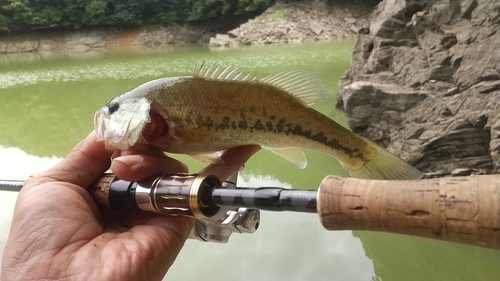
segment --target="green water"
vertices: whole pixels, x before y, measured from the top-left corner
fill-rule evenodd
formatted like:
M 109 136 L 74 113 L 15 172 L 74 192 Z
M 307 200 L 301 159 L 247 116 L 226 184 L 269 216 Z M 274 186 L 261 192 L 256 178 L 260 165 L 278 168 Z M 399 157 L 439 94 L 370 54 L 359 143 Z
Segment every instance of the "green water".
M 195 65 L 205 61 L 219 61 L 235 66 L 260 78 L 279 71 L 294 68 L 304 68 L 316 72 L 326 84 L 332 98 L 313 107 L 345 125 L 345 116 L 334 108 L 336 83 L 348 67 L 354 41 L 255 47 L 213 51 L 203 47 L 185 47 L 126 54 L 98 53 L 82 55 L 69 54 L 0 56 L 0 179 L 22 179 L 33 173 L 45 170 L 66 155 L 74 145 L 92 130 L 94 112 L 111 98 L 151 79 L 168 76 L 191 75 Z M 228 244 L 217 244 L 189 241 L 167 275 L 167 279 L 180 280 L 448 280 L 500 280 L 500 251 L 392 234 L 348 231 L 331 232 L 324 230 L 315 214 L 261 212 L 261 222 L 259 230 L 253 234 L 232 235 Z M 248 162 L 239 179 L 240 186 L 277 186 L 312 189 L 317 187 L 323 177 L 329 174 L 345 175 L 337 161 L 329 157 L 307 150 L 308 166 L 303 171 L 268 151 L 261 151 Z M 6 239 L 16 194 L 0 191 L 0 205 L 2 209 L 0 239 L 2 249 Z M 179 156 L 189 165 L 193 173 L 205 165 L 187 157 Z

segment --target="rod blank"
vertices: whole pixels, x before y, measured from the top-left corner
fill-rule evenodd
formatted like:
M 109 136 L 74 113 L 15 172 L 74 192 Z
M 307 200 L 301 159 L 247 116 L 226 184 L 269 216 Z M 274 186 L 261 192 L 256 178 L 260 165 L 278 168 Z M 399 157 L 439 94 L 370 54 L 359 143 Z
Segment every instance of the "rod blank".
M 24 185 L 24 181 L 14 180 L 0 180 L 0 190 L 7 191 L 19 192 L 23 186 Z
M 316 205 L 317 199 L 317 191 L 303 190 L 295 190 L 271 187 L 256 188 L 258 189 L 250 188 L 214 188 L 212 192 L 212 202 L 218 206 L 255 208 L 263 210 L 278 211 L 286 211 L 307 212 L 316 213 L 317 209 Z

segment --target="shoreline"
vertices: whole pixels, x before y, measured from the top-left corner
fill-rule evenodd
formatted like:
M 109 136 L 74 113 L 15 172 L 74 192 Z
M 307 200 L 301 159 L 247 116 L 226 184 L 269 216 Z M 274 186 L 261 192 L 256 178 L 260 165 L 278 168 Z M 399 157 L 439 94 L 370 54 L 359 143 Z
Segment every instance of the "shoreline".
M 0 36 L 0 54 L 23 54 L 27 53 L 40 54 L 63 53 L 92 53 L 97 51 L 124 52 L 139 52 L 153 48 L 164 47 L 176 47 L 190 45 L 207 45 L 211 48 L 230 47 L 246 45 L 256 45 L 309 42 L 351 38 L 355 39 L 359 29 L 368 25 L 371 12 L 375 8 L 346 3 L 328 3 L 315 1 L 308 5 L 300 3 L 282 4 L 275 4 L 260 15 L 233 29 L 221 27 L 221 23 L 200 24 L 192 23 L 146 26 L 130 28 L 122 28 L 110 27 L 71 31 L 31 31 L 18 34 Z

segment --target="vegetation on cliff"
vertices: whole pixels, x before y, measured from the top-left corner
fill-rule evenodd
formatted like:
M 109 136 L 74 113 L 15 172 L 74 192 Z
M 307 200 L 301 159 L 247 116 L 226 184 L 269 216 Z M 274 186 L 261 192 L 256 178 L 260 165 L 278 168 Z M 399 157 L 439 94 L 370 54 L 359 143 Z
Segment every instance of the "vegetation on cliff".
M 0 3 L 0 32 L 7 32 L 42 29 L 78 29 L 88 27 L 122 25 L 135 26 L 145 24 L 151 24 L 192 21 L 201 21 L 262 12 L 268 7 L 274 4 L 277 0 L 189 0 L 185 1 L 173 0 L 5 0 Z

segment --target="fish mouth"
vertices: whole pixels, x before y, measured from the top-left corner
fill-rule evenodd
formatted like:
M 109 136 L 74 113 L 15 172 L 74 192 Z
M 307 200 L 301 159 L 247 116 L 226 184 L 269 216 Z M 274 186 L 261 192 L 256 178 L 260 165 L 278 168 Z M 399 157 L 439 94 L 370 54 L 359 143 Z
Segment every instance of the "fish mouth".
M 149 100 L 144 99 L 122 101 L 117 109 L 111 112 L 108 104 L 97 111 L 94 117 L 94 123 L 97 141 L 104 141 L 106 144 L 119 150 L 126 150 L 137 144 L 147 144 L 150 140 L 154 140 L 165 134 L 164 130 L 169 127 L 164 125 L 165 121 L 162 122 L 161 116 L 157 113 L 151 114 L 151 108 Z M 148 126 L 146 134 L 144 134 L 147 138 L 143 138 L 143 132 L 147 124 L 151 123 L 152 115 L 154 120 L 153 124 Z
M 105 108 L 102 108 L 97 111 L 94 116 L 94 126 L 96 133 L 96 140 L 98 141 L 105 140 L 105 130 L 109 122 L 109 118 L 106 118 L 106 116 L 105 111 L 104 113 Z
M 111 146 L 121 150 L 126 150 L 130 147 L 138 143 L 141 144 L 151 144 L 161 148 L 164 144 L 169 134 L 169 126 L 165 118 L 159 113 L 152 108 L 145 112 L 146 116 L 139 116 L 132 114 L 124 119 L 119 119 L 111 120 L 112 116 L 109 112 L 109 110 L 106 106 L 96 111 L 94 118 L 94 122 L 96 133 L 96 141 L 104 141 Z M 132 128 L 143 128 L 135 137 L 130 134 L 135 130 Z M 138 120 L 143 118 L 143 121 Z
M 164 140 L 168 137 L 169 128 L 168 124 L 165 119 L 162 115 L 151 109 L 149 114 L 150 118 L 150 122 L 146 124 L 142 132 L 142 137 L 148 142 L 146 143 L 154 144 L 160 140 Z
M 129 143 L 128 139 L 129 135 L 128 131 L 130 126 L 130 122 L 127 122 L 122 126 L 117 127 L 115 122 L 112 121 L 110 115 L 107 105 L 97 111 L 94 116 L 94 128 L 96 132 L 96 141 L 103 141 L 107 144 L 120 150 L 126 150 L 134 144 Z

